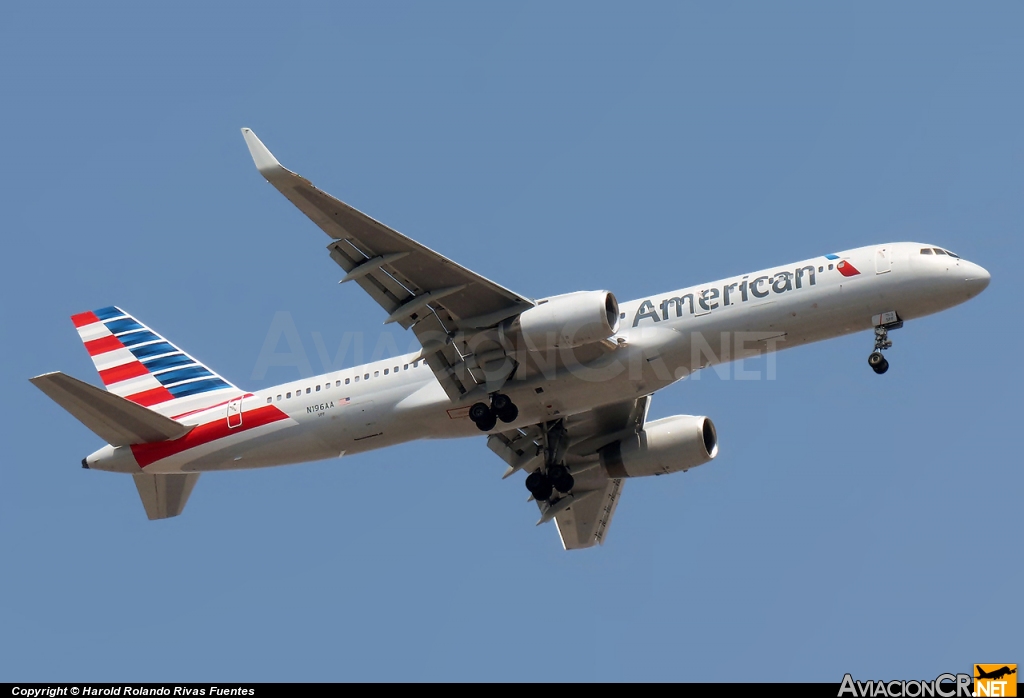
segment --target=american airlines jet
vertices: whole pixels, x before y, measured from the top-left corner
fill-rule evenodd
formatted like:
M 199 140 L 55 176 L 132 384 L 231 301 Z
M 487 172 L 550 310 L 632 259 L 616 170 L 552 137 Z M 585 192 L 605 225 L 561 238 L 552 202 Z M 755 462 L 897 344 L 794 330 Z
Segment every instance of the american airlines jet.
M 507 463 L 506 477 L 522 470 L 530 497 L 540 509 L 539 523 L 554 521 L 566 550 L 603 544 L 626 479 L 684 471 L 712 461 L 718 453 L 718 435 L 709 417 L 680 415 L 649 421 L 647 417 L 653 393 L 707 366 L 870 329 L 875 343 L 867 363 L 876 374 L 885 374 L 889 365 L 882 352 L 892 346 L 888 333 L 910 320 L 951 307 L 980 294 L 990 282 L 988 271 L 935 244 L 900 242 L 851 249 L 621 303 L 608 290 L 584 291 L 535 300 L 482 277 L 324 193 L 281 165 L 250 129 L 241 130 L 259 173 L 329 236 L 328 252 L 344 273 L 343 282 L 354 282 L 384 309 L 386 320 L 413 331 L 422 348 L 413 353 L 252 392 L 240 389 L 119 307 L 107 307 L 71 316 L 106 391 L 56 371 L 30 381 L 108 444 L 82 460 L 83 468 L 132 474 L 149 519 L 180 515 L 201 472 L 263 467 L 347 456 L 417 439 L 465 437 L 487 433 L 487 446 Z

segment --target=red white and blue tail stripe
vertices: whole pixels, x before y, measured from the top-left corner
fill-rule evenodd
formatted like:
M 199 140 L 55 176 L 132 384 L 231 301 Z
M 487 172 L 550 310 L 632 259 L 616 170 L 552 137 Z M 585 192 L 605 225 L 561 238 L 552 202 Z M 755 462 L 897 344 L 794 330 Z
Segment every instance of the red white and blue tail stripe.
M 226 401 L 244 393 L 236 387 L 119 308 L 113 306 L 74 315 L 71 318 L 108 391 L 170 417 Z

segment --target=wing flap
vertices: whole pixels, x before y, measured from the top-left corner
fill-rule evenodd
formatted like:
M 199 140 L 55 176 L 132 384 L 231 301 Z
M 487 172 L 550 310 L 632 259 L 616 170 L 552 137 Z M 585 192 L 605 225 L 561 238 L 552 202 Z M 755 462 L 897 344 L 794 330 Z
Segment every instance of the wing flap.
M 59 372 L 53 372 L 29 379 L 33 384 L 88 428 L 112 446 L 119 446 L 160 441 L 178 438 L 187 433 L 193 427 L 182 424 L 126 399 Z
M 580 549 L 602 544 L 618 503 L 624 483 L 622 478 L 607 479 L 599 495 L 582 498 L 554 517 L 565 550 Z

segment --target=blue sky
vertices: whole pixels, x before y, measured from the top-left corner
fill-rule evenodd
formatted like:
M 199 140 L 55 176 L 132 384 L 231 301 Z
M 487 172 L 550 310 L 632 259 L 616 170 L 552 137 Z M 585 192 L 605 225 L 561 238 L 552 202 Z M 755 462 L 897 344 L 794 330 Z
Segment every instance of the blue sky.
M 1023 10 L 1019 4 L 804 4 L 390 3 L 22 5 L 5 7 L 0 25 L 3 268 L 3 485 L 0 489 L 0 680 L 811 680 L 929 678 L 979 662 L 1024 662 L 1021 623 L 1020 429 L 1021 259 L 1024 182 Z M 650 415 L 707 414 L 719 428 L 721 456 L 689 474 L 628 482 L 605 547 L 566 554 L 552 526 L 539 527 L 521 479 L 500 480 L 504 465 L 479 438 L 410 444 L 343 460 L 202 477 L 182 517 L 148 523 L 130 478 L 79 469 L 79 460 L 101 444 L 26 380 L 55 369 L 99 383 L 67 316 L 113 303 L 124 307 L 237 384 L 253 389 L 299 377 L 294 366 L 253 373 L 276 312 L 289 313 L 315 372 L 324 369 L 314 335 L 331 357 L 349 332 L 378 347 L 383 312 L 341 277 L 324 250 L 327 238 L 256 174 L 238 129 L 251 126 L 284 163 L 340 198 L 489 278 L 531 296 L 605 287 L 624 300 L 860 245 L 901 240 L 933 241 L 987 267 L 994 281 L 978 299 L 893 332 L 889 374 L 879 378 L 865 365 L 872 338 L 864 333 L 780 353 L 774 381 L 725 380 L 712 372 L 658 393 Z M 391 330 L 380 346 L 408 347 L 408 335 Z

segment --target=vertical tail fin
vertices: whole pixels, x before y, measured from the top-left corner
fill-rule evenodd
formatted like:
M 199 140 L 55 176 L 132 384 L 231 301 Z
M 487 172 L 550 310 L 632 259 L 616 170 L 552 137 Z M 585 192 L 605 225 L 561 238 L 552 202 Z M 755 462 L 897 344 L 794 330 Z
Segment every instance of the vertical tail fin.
M 121 309 L 112 306 L 73 315 L 72 320 L 104 384 L 109 392 L 168 416 L 179 415 L 229 400 L 243 392 Z

